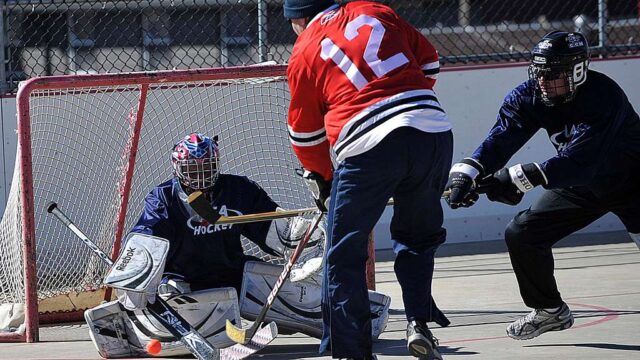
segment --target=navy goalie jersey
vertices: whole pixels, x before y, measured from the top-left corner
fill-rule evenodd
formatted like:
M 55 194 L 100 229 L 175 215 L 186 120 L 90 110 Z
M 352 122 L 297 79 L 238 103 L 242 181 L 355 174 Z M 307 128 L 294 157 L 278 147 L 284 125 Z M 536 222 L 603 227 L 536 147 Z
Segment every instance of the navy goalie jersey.
M 177 275 L 192 284 L 192 290 L 226 286 L 238 286 L 241 280 L 244 263 L 247 259 L 241 245 L 241 235 L 258 245 L 265 251 L 273 255 L 273 251 L 265 245 L 271 221 L 242 224 L 212 225 L 201 219 L 191 208 L 186 201 L 187 195 L 182 189 L 176 177 L 155 187 L 146 197 L 143 212 L 132 232 L 149 234 L 170 240 L 170 247 L 164 272 Z M 272 211 L 276 209 L 277 205 L 262 188 L 246 177 L 226 174 L 220 174 L 211 193 L 211 206 L 223 216 L 230 216 Z
M 544 129 L 557 152 L 556 156 L 540 163 L 548 181 L 546 188 L 584 187 L 599 197 L 633 187 L 640 174 L 640 120 L 623 91 L 616 82 L 604 74 L 589 70 L 586 83 L 578 87 L 575 99 L 569 103 L 550 107 L 545 105 L 535 96 L 536 84 L 531 80 L 524 82 L 507 95 L 499 111 L 496 123 L 485 140 L 471 156 L 482 164 L 487 175 L 505 166 L 514 153 L 520 149 L 538 130 Z

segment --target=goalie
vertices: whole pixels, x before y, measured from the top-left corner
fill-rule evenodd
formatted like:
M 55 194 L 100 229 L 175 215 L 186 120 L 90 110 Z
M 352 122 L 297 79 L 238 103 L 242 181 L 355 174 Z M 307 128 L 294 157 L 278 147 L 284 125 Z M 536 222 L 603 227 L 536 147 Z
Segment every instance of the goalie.
M 264 262 L 243 252 L 241 236 L 245 237 L 260 247 L 263 252 L 275 257 L 283 257 L 296 246 L 307 230 L 310 220 L 300 217 L 243 224 L 214 225 L 208 223 L 195 213 L 188 204 L 187 197 L 192 192 L 198 190 L 204 193 L 214 209 L 224 216 L 276 211 L 279 207 L 258 184 L 243 176 L 220 173 L 217 137 L 211 138 L 199 133 L 191 133 L 173 147 L 171 156 L 174 177 L 155 187 L 146 197 L 143 212 L 130 234 L 118 261 L 126 260 L 129 242 L 137 236 L 148 235 L 168 240 L 169 246 L 163 268 L 143 290 L 118 292 L 118 300 L 103 304 L 86 312 L 85 317 L 91 328 L 92 339 L 102 357 L 113 358 L 147 355 L 143 345 L 153 338 L 162 341 L 162 356 L 186 354 L 188 350 L 172 338 L 168 331 L 144 310 L 147 302 L 153 302 L 158 295 L 166 300 L 215 347 L 222 348 L 233 344 L 224 331 L 226 319 L 239 325 L 242 317 L 252 320 L 256 317 L 282 270 L 282 266 Z M 292 270 L 291 281 L 286 282 L 276 301 L 267 314 L 266 321 L 275 321 L 282 332 L 291 333 L 300 332 L 318 338 L 322 335 L 321 290 L 320 270 L 324 251 L 325 231 L 322 225 L 313 234 L 299 261 L 302 265 Z M 369 292 L 373 325 L 372 337 L 377 338 L 386 326 L 390 298 L 380 293 Z M 105 283 L 119 280 L 106 278 Z M 139 269 L 139 265 L 128 268 Z

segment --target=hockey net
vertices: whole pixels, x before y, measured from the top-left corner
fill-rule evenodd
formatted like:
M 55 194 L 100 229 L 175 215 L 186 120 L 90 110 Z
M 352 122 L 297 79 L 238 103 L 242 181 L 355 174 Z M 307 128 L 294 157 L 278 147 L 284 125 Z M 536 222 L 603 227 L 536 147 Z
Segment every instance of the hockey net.
M 19 147 L 10 195 L 0 226 L 0 304 L 0 339 L 37 341 L 38 318 L 28 314 L 40 313 L 40 320 L 57 321 L 99 303 L 105 296 L 100 284 L 107 269 L 71 232 L 44 211 L 47 201 L 55 201 L 81 229 L 105 251 L 117 253 L 120 240 L 140 216 L 145 195 L 156 185 L 171 177 L 170 152 L 173 144 L 186 134 L 196 131 L 218 136 L 221 149 L 221 172 L 247 176 L 261 185 L 281 207 L 289 209 L 313 206 L 307 189 L 294 170 L 298 163 L 291 150 L 287 132 L 286 117 L 289 99 L 284 65 L 237 68 L 50 77 L 29 80 L 23 84 L 18 94 Z M 259 250 L 245 239 L 245 252 L 260 256 Z M 27 314 L 25 322 L 20 322 L 21 311 Z

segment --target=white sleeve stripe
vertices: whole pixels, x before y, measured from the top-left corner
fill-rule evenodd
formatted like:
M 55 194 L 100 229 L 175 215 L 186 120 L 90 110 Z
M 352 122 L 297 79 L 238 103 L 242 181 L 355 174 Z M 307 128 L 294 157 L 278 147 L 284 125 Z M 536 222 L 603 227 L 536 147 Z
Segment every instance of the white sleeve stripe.
M 467 164 L 461 163 L 455 163 L 450 170 L 449 174 L 457 172 L 463 173 L 470 177 L 471 179 L 475 179 L 479 174 L 479 170 L 472 166 Z
M 321 134 L 325 132 L 325 128 L 321 128 L 318 130 L 310 132 L 297 132 L 293 130 L 291 126 L 288 126 L 289 134 L 292 137 L 301 138 L 305 138 L 314 137 Z
M 436 80 L 438 78 L 438 74 L 434 74 L 432 75 L 427 75 L 424 77 L 430 78 Z
M 534 164 L 538 169 L 542 175 L 542 176 L 544 180 L 544 185 L 548 185 L 549 182 L 547 177 L 546 175 L 538 163 L 534 162 Z
M 327 138 L 328 137 L 324 136 L 322 137 L 312 141 L 305 141 L 303 142 L 295 140 L 291 137 L 290 140 L 291 144 L 300 147 L 309 147 L 317 145 L 327 141 Z
M 434 61 L 436 62 L 433 62 L 422 65 L 421 69 L 423 70 L 427 70 L 436 69 L 440 68 L 440 64 L 439 61 Z

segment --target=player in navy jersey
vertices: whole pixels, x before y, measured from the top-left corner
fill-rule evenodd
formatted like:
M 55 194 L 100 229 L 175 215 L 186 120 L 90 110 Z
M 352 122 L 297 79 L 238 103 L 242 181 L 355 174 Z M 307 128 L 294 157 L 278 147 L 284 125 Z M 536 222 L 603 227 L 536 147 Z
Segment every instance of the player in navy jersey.
M 487 137 L 472 155 L 452 167 L 446 188 L 452 191 L 446 199 L 452 208 L 471 206 L 478 198 L 475 186 L 481 186 L 490 200 L 515 205 L 519 203 L 526 192 L 540 185 L 547 190 L 529 209 L 519 212 L 506 228 L 505 237 L 514 270 L 524 303 L 535 310 L 507 326 L 507 334 L 514 339 L 530 339 L 548 331 L 568 329 L 573 323 L 573 315 L 559 293 L 554 276 L 554 262 L 551 248 L 556 242 L 582 228 L 611 211 L 620 218 L 633 239 L 640 246 L 640 188 L 637 181 L 640 176 L 640 120 L 620 86 L 606 75 L 589 69 L 589 50 L 587 41 L 582 34 L 555 31 L 546 35 L 533 49 L 528 81 L 518 86 L 507 95 L 498 113 L 497 121 Z M 503 168 L 512 156 L 540 129 L 544 129 L 558 154 L 540 163 L 519 164 Z
M 394 269 L 403 293 L 407 325 L 408 349 L 413 356 L 439 358 L 437 343 L 427 326 L 436 314 L 431 293 L 435 249 L 446 239 L 440 201 L 452 155 L 451 125 L 433 90 L 440 67 L 438 55 L 432 44 L 418 31 L 387 6 L 375 2 L 357 1 L 339 5 L 332 0 L 284 0 L 284 13 L 298 36 L 290 58 L 287 73 L 291 96 L 288 118 L 290 139 L 320 208 L 328 210 L 328 233 L 329 247 L 325 270 L 323 314 L 325 327 L 320 352 L 331 351 L 333 358 L 369 359 L 373 357 L 371 338 L 367 336 L 370 325 L 365 274 L 369 234 L 382 214 L 390 197 L 395 200 L 391 231 L 395 258 Z M 335 153 L 337 166 L 334 172 L 330 151 Z

